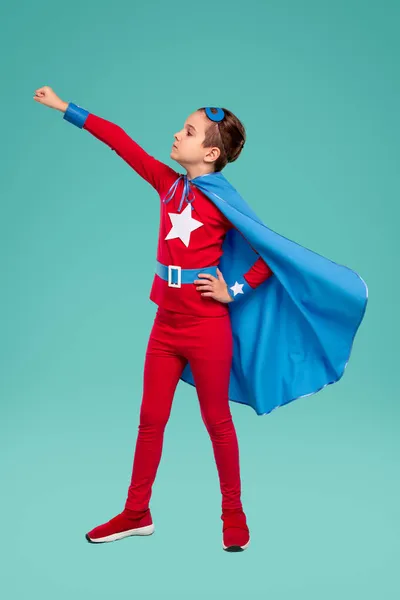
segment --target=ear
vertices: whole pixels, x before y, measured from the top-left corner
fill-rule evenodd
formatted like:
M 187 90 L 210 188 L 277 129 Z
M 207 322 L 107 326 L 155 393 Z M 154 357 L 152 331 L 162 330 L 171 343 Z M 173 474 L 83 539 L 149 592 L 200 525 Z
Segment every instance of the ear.
M 212 147 L 206 155 L 205 158 L 207 163 L 208 162 L 215 162 L 219 157 L 221 153 L 220 149 L 217 147 Z

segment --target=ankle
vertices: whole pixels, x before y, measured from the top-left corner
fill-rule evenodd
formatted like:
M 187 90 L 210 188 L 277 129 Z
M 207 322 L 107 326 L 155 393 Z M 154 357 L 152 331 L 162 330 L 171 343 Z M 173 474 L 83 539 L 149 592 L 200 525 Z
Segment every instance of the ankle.
M 123 511 L 124 515 L 129 518 L 132 519 L 138 519 L 142 518 L 147 514 L 149 510 L 148 508 L 143 510 L 133 510 L 125 507 Z

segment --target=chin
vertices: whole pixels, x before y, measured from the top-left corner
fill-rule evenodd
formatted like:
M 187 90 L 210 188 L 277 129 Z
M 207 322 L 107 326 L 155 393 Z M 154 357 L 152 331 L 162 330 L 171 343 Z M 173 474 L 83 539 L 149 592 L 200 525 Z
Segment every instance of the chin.
M 174 150 L 172 150 L 170 154 L 170 158 L 171 158 L 181 166 L 183 166 L 179 160 L 173 156 L 174 152 Z

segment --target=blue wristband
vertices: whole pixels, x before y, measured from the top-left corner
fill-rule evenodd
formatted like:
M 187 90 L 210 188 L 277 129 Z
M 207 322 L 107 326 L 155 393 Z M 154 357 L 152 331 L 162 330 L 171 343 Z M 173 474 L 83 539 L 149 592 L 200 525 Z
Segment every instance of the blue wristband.
M 70 102 L 64 114 L 63 118 L 67 121 L 82 129 L 85 122 L 89 113 L 88 111 Z
M 239 283 L 236 279 L 235 282 L 228 285 L 228 291 L 230 295 L 234 300 L 236 302 L 246 297 L 249 291 L 253 289 L 247 282 L 243 277 Z

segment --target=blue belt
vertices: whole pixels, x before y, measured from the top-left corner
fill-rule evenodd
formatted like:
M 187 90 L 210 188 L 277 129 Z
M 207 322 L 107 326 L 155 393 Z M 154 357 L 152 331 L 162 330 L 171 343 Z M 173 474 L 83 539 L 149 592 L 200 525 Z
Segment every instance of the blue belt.
M 173 265 L 165 265 L 156 260 L 156 268 L 155 273 L 168 282 L 169 287 L 181 287 L 181 284 L 186 284 L 193 283 L 198 277 L 199 273 L 207 273 L 217 277 L 217 266 L 213 266 L 196 269 L 183 269 L 179 266 Z

